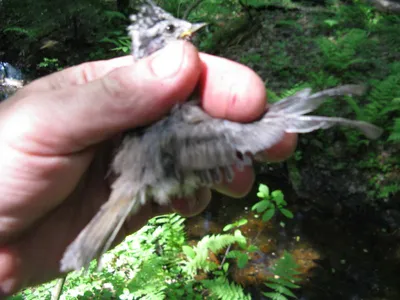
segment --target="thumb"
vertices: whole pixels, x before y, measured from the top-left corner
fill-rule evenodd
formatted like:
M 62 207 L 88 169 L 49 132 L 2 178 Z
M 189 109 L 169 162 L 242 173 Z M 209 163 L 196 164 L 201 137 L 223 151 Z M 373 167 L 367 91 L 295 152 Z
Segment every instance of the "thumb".
M 4 130 L 8 135 L 2 138 L 8 141 L 11 145 L 15 143 L 26 143 L 23 147 L 31 152 L 46 155 L 71 153 L 80 151 L 92 145 L 100 142 L 124 130 L 147 124 L 159 118 L 164 114 L 176 103 L 186 100 L 195 87 L 201 71 L 200 61 L 196 48 L 187 42 L 176 42 L 149 57 L 127 66 L 113 70 L 103 77 L 85 84 L 73 86 L 67 86 L 58 90 L 31 92 L 22 99 L 16 99 L 13 106 L 12 99 L 9 104 L 4 106 L 5 112 L 0 111 L 3 120 L 11 130 Z

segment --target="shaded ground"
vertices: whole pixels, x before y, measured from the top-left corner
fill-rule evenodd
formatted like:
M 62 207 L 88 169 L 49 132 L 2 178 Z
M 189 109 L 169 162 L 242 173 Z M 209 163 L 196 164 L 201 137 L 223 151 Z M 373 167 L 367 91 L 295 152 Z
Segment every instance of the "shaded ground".
M 390 300 L 400 299 L 400 288 L 397 281 L 400 276 L 400 232 L 383 227 L 374 217 L 372 210 L 357 214 L 347 211 L 325 213 L 317 209 L 307 200 L 296 198 L 288 186 L 284 192 L 290 208 L 295 214 L 295 219 L 289 220 L 279 217 L 265 224 L 248 209 L 257 201 L 255 190 L 245 199 L 234 200 L 219 195 L 215 196 L 210 208 L 200 216 L 189 220 L 187 225 L 189 238 L 198 239 L 206 234 L 222 232 L 223 225 L 242 218 L 247 218 L 250 222 L 241 228 L 242 232 L 256 245 L 260 248 L 252 257 L 246 268 L 242 270 L 236 268 L 231 274 L 233 279 L 244 286 L 252 293 L 254 299 L 265 299 L 261 294 L 263 287 L 262 283 L 271 275 L 268 269 L 276 258 L 280 256 L 285 249 L 293 255 L 300 267 L 302 281 L 300 290 L 296 292 L 299 299 L 348 299 L 354 300 L 358 299 L 371 300 L 381 299 Z M 261 181 L 272 186 L 277 185 L 263 177 Z M 286 222 L 284 228 L 278 224 L 282 221 Z

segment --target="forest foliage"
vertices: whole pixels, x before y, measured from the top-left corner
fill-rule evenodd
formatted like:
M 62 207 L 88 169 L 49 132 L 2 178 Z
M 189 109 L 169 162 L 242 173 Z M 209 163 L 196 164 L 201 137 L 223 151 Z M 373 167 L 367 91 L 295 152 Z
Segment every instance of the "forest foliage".
M 63 291 L 62 299 L 103 299 L 116 298 L 124 300 L 137 299 L 205 299 L 231 299 L 244 300 L 251 299 L 249 293 L 240 285 L 232 281 L 230 276 L 233 268 L 237 267 L 243 269 L 251 258 L 251 253 L 259 250 L 257 246 L 241 232 L 240 227 L 247 223 L 247 219 L 242 219 L 231 224 L 227 224 L 224 229 L 225 233 L 205 236 L 194 244 L 188 240 L 184 223 L 186 219 L 176 214 L 171 214 L 153 218 L 141 229 L 136 233 L 126 238 L 124 242 L 104 255 L 101 260 L 102 270 L 97 272 L 97 262 L 93 261 L 86 275 L 82 272 L 74 272 L 67 277 Z M 264 294 L 267 298 L 284 300 L 295 296 L 293 291 L 301 287 L 296 284 L 299 280 L 297 270 L 298 266 L 292 255 L 285 251 L 270 267 L 271 276 L 265 283 L 265 290 Z M 24 299 L 49 299 L 56 282 L 51 282 L 35 288 L 30 288 L 11 298 L 15 300 Z M 264 192 L 269 188 L 264 185 L 260 190 L 259 195 L 260 201 L 254 205 L 253 210 L 258 210 L 260 202 L 268 200 L 276 202 L 283 201 L 283 195 L 281 191 L 273 191 L 270 195 Z
M 384 128 L 385 133 L 379 141 L 371 142 L 352 130 L 340 130 L 340 135 L 350 148 L 349 153 L 358 158 L 357 168 L 377 174 L 370 178 L 368 196 L 388 202 L 399 190 L 400 138 L 400 15 L 379 12 L 363 0 L 346 1 L 334 0 L 319 1 L 261 0 L 161 0 L 156 2 L 176 16 L 185 17 L 192 21 L 204 21 L 210 24 L 209 28 L 199 36 L 199 49 L 213 53 L 231 53 L 232 57 L 256 70 L 264 78 L 270 102 L 294 93 L 305 87 L 322 89 L 348 83 L 363 83 L 369 86 L 366 96 L 357 98 L 345 97 L 346 103 L 332 100 L 318 112 L 330 116 L 337 116 L 339 111 L 343 116 L 369 121 Z M 96 273 L 92 265 L 89 278 L 76 273 L 69 277 L 64 290 L 66 299 L 117 296 L 121 299 L 179 299 L 183 297 L 190 299 L 202 299 L 204 293 L 216 299 L 249 299 L 249 295 L 228 276 L 231 265 L 246 265 L 250 251 L 256 251 L 240 230 L 241 222 L 228 224 L 224 233 L 206 236 L 194 245 L 189 245 L 185 233 L 184 219 L 176 215 L 157 217 L 118 247 L 105 255 L 103 272 Z M 0 61 L 7 61 L 21 68 L 32 79 L 63 68 L 90 60 L 105 59 L 129 53 L 130 41 L 126 34 L 129 13 L 134 11 L 134 1 L 84 0 L 77 1 L 1 0 L 0 5 Z M 265 283 L 265 296 L 275 299 L 293 298 L 297 286 L 295 264 L 285 252 L 273 271 L 279 278 Z M 269 193 L 269 188 L 261 184 L 259 193 L 260 201 L 253 209 L 267 222 L 278 213 L 289 218 L 293 216 L 280 192 Z M 53 282 L 21 293 L 15 299 L 37 299 L 38 295 L 48 297 Z M 222 265 L 208 260 L 210 251 L 226 258 Z M 255 48 L 252 43 L 262 42 L 265 47 Z M 254 37 L 258 31 L 261 37 L 259 42 Z M 321 132 L 317 138 L 328 138 Z M 295 159 L 302 159 L 299 151 Z

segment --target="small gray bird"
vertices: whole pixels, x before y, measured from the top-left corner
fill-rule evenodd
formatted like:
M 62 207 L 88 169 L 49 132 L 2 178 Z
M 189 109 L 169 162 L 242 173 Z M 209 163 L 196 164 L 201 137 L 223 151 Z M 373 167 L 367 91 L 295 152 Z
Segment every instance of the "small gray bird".
M 312 94 L 310 89 L 305 89 L 270 106 L 267 112 L 257 121 L 245 124 L 214 118 L 204 112 L 195 99 L 182 104 L 177 104 L 171 111 L 169 115 L 148 127 L 134 130 L 126 134 L 112 162 L 111 170 L 116 176 L 109 199 L 89 223 L 67 249 L 62 259 L 60 268 L 62 272 L 87 268 L 90 262 L 108 250 L 126 219 L 137 212 L 141 206 L 151 199 L 161 205 L 168 204 L 170 198 L 190 196 L 200 187 L 205 186 L 209 187 L 224 180 L 231 181 L 234 175 L 232 167 L 242 168 L 252 164 L 252 155 L 271 147 L 280 141 L 286 132 L 305 133 L 320 129 L 325 129 L 337 124 L 350 126 L 360 130 L 369 138 L 376 139 L 381 135 L 381 129 L 369 123 L 339 118 L 305 115 L 320 106 L 326 98 L 347 95 L 360 95 L 364 93 L 364 87 L 359 85 L 346 85 Z M 204 23 L 194 24 L 175 18 L 148 0 L 142 4 L 138 15 L 130 17 L 135 24 L 128 27 L 132 40 L 132 48 L 134 59 L 140 59 L 163 47 L 171 41 L 190 38 L 195 31 L 204 26 Z

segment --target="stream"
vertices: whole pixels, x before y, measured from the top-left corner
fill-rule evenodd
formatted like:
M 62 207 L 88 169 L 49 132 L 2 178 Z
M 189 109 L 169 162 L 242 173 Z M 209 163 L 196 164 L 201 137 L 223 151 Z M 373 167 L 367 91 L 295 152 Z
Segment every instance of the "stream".
M 265 289 L 263 282 L 273 274 L 268 269 L 276 259 L 286 250 L 292 254 L 300 268 L 301 288 L 294 291 L 300 300 L 322 299 L 381 300 L 400 299 L 400 288 L 398 282 L 400 275 L 400 231 L 386 228 L 375 219 L 372 211 L 365 210 L 357 213 L 345 211 L 324 212 L 312 205 L 309 200 L 297 198 L 289 185 L 280 184 L 265 178 L 258 178 L 259 182 L 255 184 L 252 192 L 243 199 L 233 199 L 216 193 L 207 211 L 199 216 L 188 220 L 188 238 L 197 240 L 208 234 L 220 234 L 225 225 L 245 217 L 249 222 L 240 228 L 243 234 L 254 244 L 259 247 L 259 251 L 252 253 L 248 265 L 243 269 L 233 268 L 230 275 L 233 280 L 246 288 L 252 295 L 252 299 L 267 299 L 261 294 Z M 270 186 L 271 190 L 282 189 L 289 208 L 295 216 L 291 221 L 280 214 L 265 224 L 251 212 L 252 205 L 258 201 L 256 194 L 258 183 L 264 183 Z M 283 221 L 285 226 L 280 226 Z

